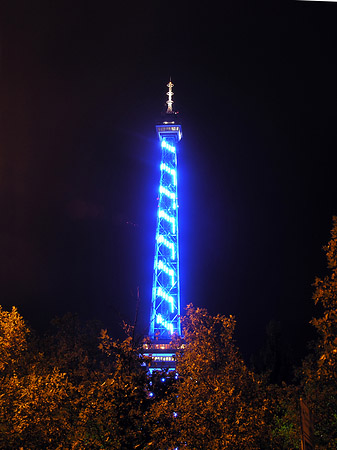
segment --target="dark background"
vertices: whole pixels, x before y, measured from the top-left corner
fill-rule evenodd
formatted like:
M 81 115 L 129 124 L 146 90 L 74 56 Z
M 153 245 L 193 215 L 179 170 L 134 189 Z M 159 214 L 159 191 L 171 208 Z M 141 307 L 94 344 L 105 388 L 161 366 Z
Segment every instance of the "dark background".
M 82 318 L 99 318 L 114 336 L 119 336 L 121 319 L 133 322 L 136 310 L 136 290 L 140 287 L 139 334 L 147 331 L 150 304 L 160 152 L 154 126 L 165 105 L 169 76 L 175 85 L 174 108 L 180 112 L 184 134 L 179 153 L 180 234 L 182 307 L 191 302 L 214 313 L 233 314 L 237 317 L 237 340 L 246 357 L 260 347 L 269 320 L 279 320 L 295 353 L 304 352 L 307 340 L 313 336 L 309 320 L 318 312 L 311 301 L 313 280 L 327 271 L 322 245 L 328 241 L 333 215 L 337 214 L 336 195 L 336 43 L 337 4 L 320 2 L 261 3 L 229 1 L 218 3 L 108 2 L 4 1 L 1 6 L 0 83 L 1 138 L 0 159 L 0 302 L 6 309 L 15 304 L 33 327 L 44 330 L 52 317 L 69 311 L 78 312 Z

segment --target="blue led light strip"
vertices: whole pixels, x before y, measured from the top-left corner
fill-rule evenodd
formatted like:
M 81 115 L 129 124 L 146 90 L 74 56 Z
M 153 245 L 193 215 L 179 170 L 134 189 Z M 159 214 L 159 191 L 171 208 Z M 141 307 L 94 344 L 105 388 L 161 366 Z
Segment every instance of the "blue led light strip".
M 169 241 L 162 235 L 158 235 L 157 240 L 158 244 L 162 244 L 168 248 L 171 252 L 171 256 L 172 260 L 175 260 L 175 247 L 173 243 Z
M 178 185 L 177 184 L 176 170 L 171 168 L 167 165 L 165 163 L 161 163 L 160 168 L 161 170 L 166 172 L 170 175 L 172 176 L 174 186 Z
M 172 235 L 173 234 L 175 234 L 175 218 L 171 216 L 168 215 L 165 211 L 161 210 L 159 210 L 158 214 L 160 219 L 161 218 L 162 218 L 171 224 Z
M 174 301 L 173 297 L 169 295 L 160 287 L 157 290 L 157 295 L 165 300 L 170 304 L 171 311 L 173 314 L 174 310 Z
M 171 286 L 174 286 L 175 282 L 174 279 L 174 271 L 173 269 L 166 266 L 162 261 L 163 260 L 159 260 L 157 266 L 158 269 L 163 271 L 165 273 L 171 277 Z
M 170 322 L 164 319 L 163 318 L 161 314 L 157 314 L 157 321 L 156 319 L 157 324 L 161 324 L 171 333 L 169 334 L 173 334 L 173 324 Z
M 166 196 L 170 199 L 172 200 L 172 205 L 173 209 L 176 209 L 176 196 L 174 192 L 170 192 L 168 189 L 161 185 L 160 186 L 159 191 L 160 193 L 165 195 Z
M 161 144 L 162 148 L 164 148 L 168 150 L 173 153 L 177 152 L 176 151 L 176 148 L 173 146 L 169 144 L 168 143 L 167 141 L 163 140 Z

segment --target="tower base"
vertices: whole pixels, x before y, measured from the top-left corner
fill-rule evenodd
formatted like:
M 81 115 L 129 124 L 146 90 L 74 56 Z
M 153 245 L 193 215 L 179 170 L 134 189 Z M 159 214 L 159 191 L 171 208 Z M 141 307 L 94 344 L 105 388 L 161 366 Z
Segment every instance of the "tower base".
M 148 370 L 151 374 L 154 371 L 176 371 L 176 355 L 178 348 L 174 347 L 170 339 L 160 339 L 154 340 L 148 339 L 143 345 L 143 351 L 144 356 L 151 358 L 151 359 L 148 365 Z

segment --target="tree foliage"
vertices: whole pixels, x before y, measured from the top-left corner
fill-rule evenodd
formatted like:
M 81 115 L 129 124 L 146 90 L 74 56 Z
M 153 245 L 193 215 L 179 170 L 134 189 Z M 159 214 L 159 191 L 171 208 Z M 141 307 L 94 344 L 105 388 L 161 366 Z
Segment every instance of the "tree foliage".
M 19 361 L 19 357 L 23 354 L 27 347 L 27 337 L 29 330 L 22 318 L 14 306 L 10 312 L 4 311 L 0 304 L 0 374 L 13 370 Z
M 121 341 L 113 341 L 106 330 L 101 330 L 97 323 L 82 323 L 76 316 L 70 315 L 53 320 L 53 331 L 40 339 L 35 339 L 17 310 L 5 311 L 0 307 L 0 448 L 5 450 L 14 448 L 31 450 L 130 449 L 155 450 L 159 449 L 260 450 L 294 450 L 300 448 L 299 397 L 304 396 L 315 417 L 316 446 L 318 450 L 337 449 L 337 219 L 335 217 L 331 238 L 325 249 L 328 261 L 329 275 L 315 280 L 314 300 L 321 308 L 322 314 L 311 322 L 319 333 L 314 352 L 304 361 L 301 370 L 301 384 L 297 386 L 284 384 L 278 364 L 283 344 L 278 339 L 278 329 L 270 329 L 270 338 L 262 359 L 262 375 L 258 375 L 245 364 L 234 340 L 235 320 L 233 316 L 211 315 L 206 310 L 189 305 L 182 320 L 184 339 L 172 341 L 177 347 L 177 377 L 171 373 L 147 373 L 141 340 L 136 341 L 133 327 L 125 326 L 126 338 Z
M 173 373 L 155 373 L 149 376 L 144 365 L 141 341 L 135 340 L 132 328 L 126 327 L 127 337 L 122 341 L 113 341 L 104 329 L 99 337 L 96 323 L 81 324 L 77 317 L 68 315 L 53 322 L 54 331 L 40 340 L 28 338 L 31 334 L 15 308 L 10 312 L 0 311 L 2 364 L 0 373 L 0 448 L 5 450 L 14 448 L 55 450 L 64 449 L 139 449 L 148 450 L 184 448 L 189 449 L 296 449 L 298 440 L 298 429 L 291 397 L 294 391 L 287 387 L 274 387 L 248 369 L 240 355 L 233 338 L 235 318 L 218 315 L 213 317 L 204 309 L 195 308 L 190 304 L 183 320 L 184 342 L 176 341 L 178 349 L 177 363 L 178 377 Z M 155 394 L 153 399 L 149 395 L 150 389 Z
M 213 449 L 252 449 L 269 448 L 270 435 L 266 422 L 269 410 L 269 401 L 262 381 L 246 367 L 233 340 L 235 321 L 233 317 L 228 318 L 221 315 L 213 317 L 205 310 L 188 305 L 186 316 L 182 319 L 185 342 L 183 350 L 178 354 L 177 369 L 179 377 L 176 389 L 170 395 L 154 405 L 152 413 L 153 417 L 154 449 L 160 442 L 160 448 Z
M 73 449 L 81 449 L 85 448 L 96 449 L 113 449 L 117 450 L 143 448 L 146 437 L 146 426 L 143 422 L 143 418 L 147 405 L 148 400 L 146 391 L 147 379 L 146 372 L 142 366 L 141 348 L 134 344 L 131 335 L 121 342 L 114 342 L 108 335 L 106 330 L 101 330 L 101 337 L 100 348 L 111 360 L 110 371 L 97 371 L 95 380 L 82 384 L 79 389 L 82 404 L 76 429 Z
M 1 359 L 0 382 L 0 448 L 4 449 L 23 448 L 39 448 L 52 449 L 57 448 L 64 440 L 64 435 L 68 427 L 67 406 L 71 389 L 67 380 L 66 374 L 62 373 L 55 367 L 47 371 L 42 361 L 42 355 L 30 350 L 28 338 L 29 330 L 23 319 L 14 307 L 11 312 L 3 311 L 0 307 L 0 323 L 1 330 L 0 349 Z
M 318 366 L 318 376 L 337 384 L 337 217 L 333 218 L 333 227 L 331 231 L 331 238 L 328 244 L 324 248 L 327 257 L 328 267 L 330 270 L 330 274 L 322 279 L 317 277 L 314 284 L 315 290 L 313 297 L 316 304 L 320 304 L 323 308 L 323 315 L 318 318 L 313 318 L 312 323 L 319 333 L 318 348 L 319 355 Z
M 313 318 L 311 322 L 318 332 L 318 338 L 314 347 L 314 351 L 304 362 L 302 368 L 302 380 L 307 401 L 314 414 L 315 424 L 316 448 L 321 449 L 337 449 L 337 443 L 337 217 L 334 217 L 330 240 L 327 245 L 323 247 L 327 257 L 328 268 L 330 273 L 323 278 L 316 278 L 314 284 L 315 290 L 313 296 L 316 305 L 320 306 L 322 313 L 321 317 Z

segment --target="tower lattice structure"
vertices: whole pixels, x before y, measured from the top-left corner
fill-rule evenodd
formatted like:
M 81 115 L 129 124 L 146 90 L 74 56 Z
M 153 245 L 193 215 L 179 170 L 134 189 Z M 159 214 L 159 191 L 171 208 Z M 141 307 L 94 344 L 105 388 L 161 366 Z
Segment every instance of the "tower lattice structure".
M 166 85 L 169 89 L 167 93 L 168 99 L 166 113 L 160 124 L 156 125 L 156 131 L 159 139 L 161 151 L 160 180 L 158 198 L 158 207 L 155 250 L 150 326 L 149 335 L 151 339 L 166 340 L 171 338 L 173 334 L 181 336 L 180 317 L 179 246 L 178 211 L 178 185 L 177 156 L 178 144 L 182 137 L 181 125 L 177 121 L 177 114 L 173 109 L 173 85 L 171 81 Z

